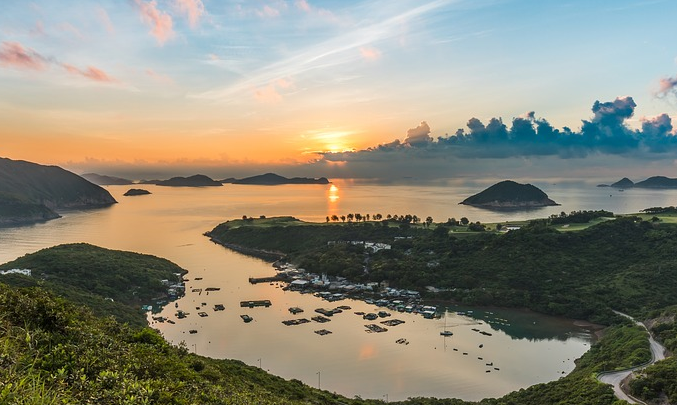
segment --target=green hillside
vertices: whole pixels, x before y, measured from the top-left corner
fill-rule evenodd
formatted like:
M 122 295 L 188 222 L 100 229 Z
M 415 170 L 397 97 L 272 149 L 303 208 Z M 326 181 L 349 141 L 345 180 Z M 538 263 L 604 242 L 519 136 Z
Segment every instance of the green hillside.
M 30 277 L 18 275 L 0 275 L 0 281 L 15 286 L 40 286 L 66 298 L 71 302 L 90 307 L 94 313 L 101 316 L 112 315 L 121 322 L 125 322 L 138 326 L 146 325 L 146 317 L 140 310 L 141 305 L 152 304 L 157 300 L 167 300 L 169 287 L 161 282 L 167 279 L 171 284 L 179 283 L 186 271 L 168 260 L 149 255 L 111 250 L 82 243 L 61 245 L 39 251 L 19 258 L 11 262 L 0 265 L 0 270 L 19 269 L 29 269 L 33 272 Z
M 462 201 L 461 204 L 479 206 L 510 207 L 529 207 L 559 205 L 548 198 L 547 194 L 538 188 L 530 184 L 521 184 L 510 180 L 506 180 L 493 185 L 479 193 L 469 197 Z
M 56 211 L 69 208 L 82 208 L 107 206 L 116 203 L 115 199 L 104 189 L 97 185 L 93 184 L 73 173 L 56 166 L 45 166 L 29 162 L 0 158 L 0 225 L 42 221 L 59 217 Z

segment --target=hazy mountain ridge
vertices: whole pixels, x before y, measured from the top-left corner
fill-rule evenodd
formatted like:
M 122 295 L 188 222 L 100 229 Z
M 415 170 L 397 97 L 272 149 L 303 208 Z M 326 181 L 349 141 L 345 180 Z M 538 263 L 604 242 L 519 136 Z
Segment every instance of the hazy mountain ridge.
M 491 208 L 527 208 L 560 205 L 548 198 L 547 194 L 538 188 L 530 184 L 521 184 L 510 180 L 506 180 L 493 185 L 479 193 L 465 199 L 460 204 Z
M 9 225 L 42 221 L 60 217 L 56 211 L 60 209 L 98 207 L 108 206 L 117 202 L 106 190 L 71 172 L 57 166 L 46 166 L 30 162 L 0 158 L 0 225 Z
M 296 184 L 328 184 L 330 183 L 328 179 L 324 177 L 317 178 L 299 177 L 288 178 L 274 173 L 265 173 L 265 174 L 239 179 L 230 178 L 222 180 L 222 183 L 227 183 L 249 185 L 273 185 Z
M 91 182 L 98 185 L 129 185 L 134 183 L 133 181 L 128 179 L 106 175 L 102 175 L 94 173 L 85 173 L 80 176 Z
M 602 184 L 598 185 L 598 187 L 611 187 L 620 189 L 639 188 L 666 189 L 677 189 L 677 178 L 669 178 L 665 176 L 653 176 L 636 183 L 626 177 L 610 185 Z

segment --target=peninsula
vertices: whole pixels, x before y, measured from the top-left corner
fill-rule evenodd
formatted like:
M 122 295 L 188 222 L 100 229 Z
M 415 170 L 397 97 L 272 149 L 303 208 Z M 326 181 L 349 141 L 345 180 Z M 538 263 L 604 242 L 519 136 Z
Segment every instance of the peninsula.
M 46 166 L 30 162 L 0 158 L 0 225 L 11 225 L 40 222 L 60 217 L 57 211 L 61 209 L 104 207 L 116 203 L 115 199 L 104 189 L 71 172 L 56 166 Z
M 95 173 L 85 173 L 80 176 L 91 182 L 98 185 L 128 185 L 133 184 L 133 181 L 128 179 L 117 177 L 97 174 Z
M 459 204 L 475 206 L 480 208 L 503 209 L 508 209 L 531 208 L 560 205 L 549 198 L 545 192 L 530 184 L 521 184 L 510 180 L 506 180 L 495 184 L 479 193 L 465 199 Z

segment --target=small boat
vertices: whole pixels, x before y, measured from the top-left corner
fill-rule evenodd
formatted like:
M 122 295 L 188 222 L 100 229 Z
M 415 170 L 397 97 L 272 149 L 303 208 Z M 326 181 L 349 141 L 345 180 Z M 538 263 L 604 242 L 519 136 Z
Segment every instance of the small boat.
M 196 334 L 197 332 L 198 331 L 193 329 L 188 331 L 190 332 L 188 333 L 192 334 Z
M 453 334 L 453 332 L 445 330 L 440 332 L 440 335 L 445 336 L 452 336 Z
M 254 319 L 251 316 L 244 314 L 240 316 L 246 324 L 247 323 L 251 322 Z

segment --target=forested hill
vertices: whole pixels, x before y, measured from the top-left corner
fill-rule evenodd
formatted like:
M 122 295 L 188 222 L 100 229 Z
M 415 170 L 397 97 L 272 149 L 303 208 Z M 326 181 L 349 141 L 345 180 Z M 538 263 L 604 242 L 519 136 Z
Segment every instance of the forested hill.
M 461 204 L 483 207 L 506 208 L 535 207 L 558 205 L 557 203 L 548 198 L 547 194 L 538 188 L 530 184 L 521 184 L 510 180 L 506 180 L 493 185 L 479 193 L 469 197 L 462 201 Z
M 53 219 L 59 216 L 55 211 L 68 208 L 81 208 L 106 206 L 116 203 L 115 199 L 104 189 L 71 172 L 56 166 L 45 166 L 29 162 L 0 158 L 0 225 Z
M 40 286 L 75 303 L 89 307 L 96 314 L 102 316 L 113 315 L 117 320 L 137 326 L 147 325 L 145 314 L 140 311 L 141 305 L 152 304 L 158 299 L 167 300 L 169 287 L 161 282 L 166 279 L 168 284 L 180 283 L 185 270 L 168 260 L 149 255 L 107 249 L 83 243 L 60 245 L 29 254 L 8 263 L 0 265 L 0 270 L 21 269 L 31 269 L 31 277 L 16 274 L 0 275 L 0 281 L 17 287 Z
M 323 224 L 299 226 L 229 227 L 227 223 L 220 225 L 209 233 L 217 242 L 241 244 L 247 247 L 282 251 L 292 261 L 311 272 L 342 276 L 357 282 L 386 280 L 393 286 L 418 290 L 425 294 L 427 286 L 434 286 L 447 291 L 429 296 L 435 299 L 451 299 L 468 304 L 526 307 L 544 313 L 607 323 L 613 318 L 611 308 L 642 317 L 645 312 L 677 303 L 677 256 L 677 224 L 642 221 L 631 216 L 607 221 L 578 232 L 560 232 L 538 223 L 506 234 L 480 233 L 458 237 L 441 223 L 433 229 L 387 227 L 377 223 L 352 224 L 344 226 Z M 369 268 L 364 271 L 364 251 L 358 247 L 344 244 L 326 244 L 331 240 L 365 240 L 392 244 L 392 249 L 369 255 Z M 336 232 L 332 228 L 344 228 Z

